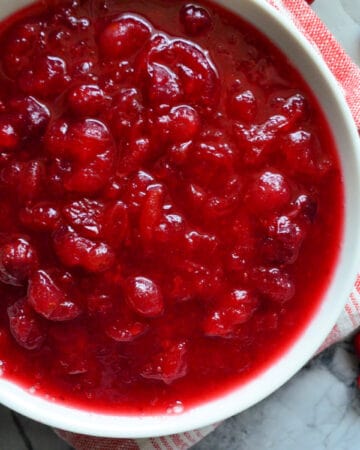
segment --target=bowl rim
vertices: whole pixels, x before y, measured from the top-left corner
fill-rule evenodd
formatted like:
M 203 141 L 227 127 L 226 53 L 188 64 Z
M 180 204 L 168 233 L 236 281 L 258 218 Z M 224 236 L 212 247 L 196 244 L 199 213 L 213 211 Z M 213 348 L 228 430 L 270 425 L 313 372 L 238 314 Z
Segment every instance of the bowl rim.
M 305 68 L 297 68 L 308 83 L 323 110 L 329 124 L 335 120 L 340 132 L 333 132 L 344 175 L 352 174 L 351 182 L 344 180 L 345 202 L 343 238 L 337 264 L 330 284 L 317 311 L 293 344 L 267 369 L 250 381 L 213 400 L 205 402 L 180 414 L 172 414 L 137 416 L 94 413 L 62 405 L 45 398 L 35 396 L 23 388 L 10 381 L 0 378 L 0 403 L 26 416 L 45 424 L 68 431 L 94 436 L 118 438 L 142 438 L 162 436 L 187 431 L 204 427 L 227 418 L 244 410 L 257 403 L 272 393 L 288 380 L 308 361 L 323 342 L 338 318 L 353 285 L 360 261 L 360 236 L 357 238 L 356 229 L 360 229 L 360 207 L 355 204 L 360 192 L 360 149 L 358 134 L 352 116 L 337 82 L 321 56 L 301 33 L 292 22 L 263 0 L 213 0 L 213 2 L 223 6 L 244 18 L 276 44 L 294 64 L 291 53 L 303 55 Z M 326 93 L 326 99 L 320 99 L 318 93 L 314 91 L 312 81 Z M 20 0 L 17 6 L 31 5 L 32 1 Z M 270 26 L 265 29 L 259 25 L 260 18 Z M 338 294 L 341 300 L 336 302 Z

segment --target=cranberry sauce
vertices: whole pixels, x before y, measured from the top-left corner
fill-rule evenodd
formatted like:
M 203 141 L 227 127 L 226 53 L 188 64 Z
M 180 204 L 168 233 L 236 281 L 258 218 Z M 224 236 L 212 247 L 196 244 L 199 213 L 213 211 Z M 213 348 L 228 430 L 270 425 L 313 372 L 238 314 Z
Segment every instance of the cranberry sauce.
M 341 173 L 332 138 L 319 107 L 301 77 L 286 59 L 264 36 L 234 15 L 208 2 L 200 6 L 177 0 L 74 0 L 33 6 L 4 22 L 1 29 L 0 118 L 0 357 L 3 376 L 56 401 L 95 411 L 134 414 L 181 410 L 217 396 L 245 382 L 273 363 L 292 343 L 312 317 L 332 275 L 340 244 L 343 216 L 343 191 Z

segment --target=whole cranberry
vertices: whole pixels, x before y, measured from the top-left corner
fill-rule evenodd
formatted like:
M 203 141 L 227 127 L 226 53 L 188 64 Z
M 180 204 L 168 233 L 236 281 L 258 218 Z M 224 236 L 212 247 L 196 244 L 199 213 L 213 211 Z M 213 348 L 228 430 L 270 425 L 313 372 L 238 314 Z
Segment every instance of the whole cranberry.
M 136 277 L 132 277 L 127 280 L 125 289 L 127 301 L 134 311 L 146 317 L 155 317 L 161 315 L 164 310 L 164 303 L 162 293 L 156 283 L 150 279 L 145 277 L 138 276 Z
M 141 48 L 141 47 L 150 36 L 151 26 L 143 20 L 141 20 L 135 16 L 126 15 L 107 25 L 100 35 L 99 42 L 100 50 L 103 55 L 108 58 L 124 58 L 128 57 Z
M 289 203 L 291 198 L 291 192 L 290 187 L 285 177 L 281 174 L 270 171 L 265 171 L 255 178 L 248 188 L 245 199 L 247 205 L 251 211 L 257 214 L 262 214 L 271 211 L 275 211 L 279 210 Z
M 191 36 L 196 36 L 204 33 L 210 29 L 212 25 L 212 20 L 207 10 L 203 7 L 192 4 L 187 4 L 182 7 L 180 11 L 180 20 L 184 27 L 187 34 Z
M 15 286 L 22 286 L 26 280 L 30 275 L 32 271 L 36 269 L 38 262 L 36 251 L 32 244 L 25 238 L 19 237 L 15 237 L 0 247 L 0 279 L 3 283 Z
M 103 91 L 99 86 L 95 85 L 81 85 L 73 88 L 68 94 L 68 103 L 72 111 L 76 114 L 84 116 L 93 116 L 99 114 L 106 103 L 106 99 L 105 95 Z

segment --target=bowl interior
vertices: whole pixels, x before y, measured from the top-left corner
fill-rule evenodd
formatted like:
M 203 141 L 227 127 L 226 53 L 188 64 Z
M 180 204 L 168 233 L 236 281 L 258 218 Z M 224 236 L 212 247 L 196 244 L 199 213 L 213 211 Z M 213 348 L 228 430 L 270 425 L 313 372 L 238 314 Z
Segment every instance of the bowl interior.
M 85 434 L 112 437 L 145 437 L 171 434 L 201 427 L 228 417 L 245 409 L 261 400 L 287 381 L 313 354 L 323 341 L 338 317 L 353 283 L 358 265 L 360 252 L 358 231 L 360 227 L 360 210 L 358 204 L 360 166 L 358 153 L 359 149 L 358 135 L 350 113 L 338 85 L 322 59 L 288 19 L 281 17 L 271 6 L 260 0 L 220 0 L 216 2 L 237 13 L 265 34 L 283 51 L 298 69 L 311 87 L 323 110 L 331 127 L 340 156 L 340 160 L 344 176 L 345 190 L 345 219 L 344 236 L 336 270 L 319 309 L 295 344 L 267 370 L 259 376 L 241 387 L 222 397 L 179 414 L 169 415 L 136 417 L 95 414 L 59 405 L 43 398 L 38 397 L 8 381 L 0 379 L 0 401 L 15 410 L 38 421 L 60 428 Z M 11 1 L 0 0 L 0 18 L 3 18 L 17 9 L 32 2 L 24 0 Z

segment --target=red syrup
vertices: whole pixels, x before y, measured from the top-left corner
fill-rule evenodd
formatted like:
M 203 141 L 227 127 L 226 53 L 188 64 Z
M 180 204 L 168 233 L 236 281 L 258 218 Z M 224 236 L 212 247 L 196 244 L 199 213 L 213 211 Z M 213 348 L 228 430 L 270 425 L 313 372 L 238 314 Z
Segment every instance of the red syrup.
M 191 6 L 182 1 L 81 1 L 35 5 L 3 22 L 0 38 L 2 51 L 0 81 L 0 355 L 4 377 L 62 403 L 97 412 L 129 414 L 163 413 L 179 401 L 185 409 L 216 397 L 252 379 L 284 353 L 310 322 L 333 273 L 341 240 L 343 220 L 343 188 L 341 172 L 333 140 L 321 110 L 303 79 L 282 53 L 258 31 L 233 14 L 209 2 Z

